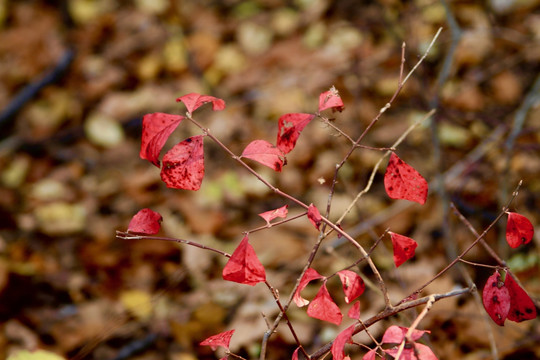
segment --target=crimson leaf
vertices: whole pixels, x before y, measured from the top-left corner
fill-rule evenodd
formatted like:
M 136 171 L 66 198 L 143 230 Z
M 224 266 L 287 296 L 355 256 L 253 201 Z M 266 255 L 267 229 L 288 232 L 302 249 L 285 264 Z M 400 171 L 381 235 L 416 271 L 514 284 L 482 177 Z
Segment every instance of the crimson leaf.
M 172 115 L 164 113 L 151 113 L 153 114 L 148 114 L 143 117 L 140 157 L 149 161 L 153 164 L 158 167 L 160 166 L 159 157 L 160 152 L 165 144 L 170 135 L 183 119 L 183 117 L 178 115 Z
M 302 307 L 310 303 L 308 300 L 301 297 L 300 292 L 307 286 L 310 281 L 325 278 L 312 268 L 308 268 L 304 274 L 294 295 L 293 298 L 294 301 L 298 307 Z
M 264 140 L 254 140 L 245 148 L 241 156 L 247 158 L 254 160 L 262 164 L 271 168 L 276 171 L 281 172 L 284 162 L 283 160 L 284 158 L 282 151 L 278 148 L 270 143 Z
M 232 330 L 226 331 L 209 337 L 201 342 L 200 345 L 203 346 L 210 346 L 212 350 L 216 350 L 218 346 L 224 347 L 225 349 L 229 350 L 229 344 L 232 336 L 235 330 L 234 329 Z
M 169 188 L 173 188 L 189 190 L 199 190 L 204 176 L 204 164 L 203 135 L 191 137 L 177 144 L 163 156 L 163 166 L 161 170 L 161 178 Z
M 298 360 L 298 353 L 300 348 L 298 346 L 293 353 L 292 358 L 292 360 Z
M 375 349 L 372 349 L 366 353 L 363 357 L 362 360 L 375 360 L 376 358 L 376 354 L 377 354 Z
M 300 134 L 304 128 L 315 116 L 311 114 L 299 113 L 290 113 L 281 116 L 279 120 L 278 125 L 277 147 L 285 154 L 289 153 L 294 148 Z
M 394 325 L 387 328 L 383 336 L 382 343 L 389 344 L 399 344 L 404 340 L 405 336 L 409 329 L 408 328 Z M 430 332 L 426 330 L 418 330 L 416 329 L 412 331 L 411 338 L 412 342 L 417 340 L 426 333 Z
M 349 310 L 347 316 L 352 319 L 356 319 L 356 320 L 360 318 L 360 302 L 358 301 L 357 300 Z
M 424 204 L 427 198 L 428 190 L 428 185 L 426 180 L 412 167 L 401 160 L 396 154 L 392 152 L 384 177 L 384 183 L 386 191 L 389 197 L 393 199 L 403 199 L 416 202 L 420 204 Z
M 534 228 L 531 222 L 524 216 L 514 212 L 509 212 L 508 217 L 506 231 L 506 239 L 508 243 L 512 248 L 516 248 L 523 244 L 527 244 L 532 240 L 534 233 Z
M 330 322 L 339 325 L 342 320 L 342 315 L 339 308 L 335 303 L 331 297 L 326 287 L 326 280 L 322 285 L 320 289 L 315 297 L 311 302 L 308 307 L 307 312 L 308 316 L 321 320 Z
M 482 296 L 484 308 L 496 324 L 500 326 L 504 326 L 504 323 L 509 313 L 511 302 L 510 294 L 506 285 L 501 279 L 501 274 L 496 270 L 488 279 L 484 287 Z
M 363 279 L 359 275 L 352 271 L 348 270 L 343 270 L 338 272 L 338 275 L 342 283 L 345 296 L 346 303 L 349 303 L 355 299 L 363 293 L 365 289 L 365 285 Z
M 146 208 L 139 211 L 131 220 L 128 226 L 128 232 L 134 233 L 145 234 L 149 235 L 158 233 L 160 229 L 160 225 L 163 219 L 160 214 L 151 210 L 151 209 Z
M 265 269 L 257 257 L 253 248 L 249 243 L 247 234 L 246 235 L 231 256 L 224 268 L 222 274 L 224 280 L 245 284 L 252 286 L 260 282 L 264 282 L 266 279 Z
M 508 290 L 510 298 L 510 308 L 508 314 L 508 320 L 516 322 L 521 322 L 527 320 L 535 319 L 537 315 L 535 306 L 532 300 L 529 296 L 515 281 L 512 276 L 508 273 L 505 280 L 505 285 Z
M 354 324 L 344 330 L 340 332 L 332 344 L 331 351 L 333 360 L 343 360 L 345 355 L 344 350 L 346 344 L 351 338 L 354 332 Z
M 322 220 L 322 218 L 318 209 L 313 204 L 309 204 L 308 211 L 307 215 L 310 222 L 315 226 L 318 231 Z
M 415 255 L 415 250 L 418 244 L 411 238 L 398 234 L 391 232 L 389 232 L 392 241 L 394 254 L 393 257 L 396 268 L 402 265 L 406 261 L 411 258 Z
M 344 110 L 344 105 L 342 100 L 334 86 L 332 86 L 329 91 L 324 92 L 320 94 L 319 99 L 319 109 L 318 107 L 319 112 L 330 108 L 334 111 L 338 111 L 340 112 Z
M 202 95 L 195 93 L 191 93 L 180 97 L 175 100 L 178 102 L 183 102 L 185 105 L 187 110 L 190 114 L 204 104 L 212 101 L 212 107 L 213 111 L 223 110 L 225 107 L 225 102 L 221 99 L 212 96 L 206 95 Z
M 414 348 L 404 348 L 398 360 L 438 360 L 436 356 L 428 346 L 418 343 L 414 343 Z M 388 354 L 395 358 L 398 352 L 398 348 L 393 348 L 383 350 Z M 415 349 L 418 355 L 417 357 L 415 353 Z
M 273 210 L 268 211 L 258 214 L 261 217 L 266 221 L 269 226 L 270 226 L 270 221 L 278 217 L 282 218 L 286 218 L 286 217 L 288 213 L 288 205 L 285 205 L 281 207 Z

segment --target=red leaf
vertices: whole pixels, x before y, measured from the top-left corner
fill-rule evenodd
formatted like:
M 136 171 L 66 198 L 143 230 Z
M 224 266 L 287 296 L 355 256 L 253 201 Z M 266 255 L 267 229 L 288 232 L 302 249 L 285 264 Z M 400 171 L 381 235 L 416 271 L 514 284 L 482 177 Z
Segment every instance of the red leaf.
M 307 215 L 309 220 L 316 228 L 318 231 L 322 220 L 322 218 L 318 209 L 312 204 L 310 204 L 308 208 L 308 212 Z
M 229 350 L 229 344 L 232 336 L 235 330 L 234 329 L 232 330 L 226 331 L 209 337 L 201 342 L 200 345 L 203 346 L 210 346 L 212 350 L 216 350 L 218 346 L 224 347 L 225 349 Z
M 524 216 L 514 212 L 509 212 L 508 216 L 506 232 L 506 239 L 511 248 L 516 248 L 520 246 L 520 245 L 529 243 L 532 239 L 534 234 L 534 228 L 531 222 Z
M 406 261 L 411 258 L 415 256 L 415 250 L 418 244 L 411 238 L 398 234 L 391 232 L 389 232 L 392 241 L 394 254 L 393 256 L 394 260 L 395 266 L 398 267 Z
M 212 96 L 206 95 L 202 95 L 195 93 L 191 93 L 180 97 L 175 100 L 178 102 L 183 102 L 185 105 L 187 110 L 190 114 L 205 103 L 212 102 L 212 107 L 213 111 L 223 110 L 225 107 L 225 102 L 221 99 Z
M 330 108 L 334 111 L 338 111 L 340 112 L 344 110 L 344 106 L 343 102 L 334 86 L 332 86 L 329 91 L 324 92 L 320 94 L 319 101 L 319 112 Z
M 286 218 L 286 217 L 288 213 L 288 205 L 285 205 L 281 207 L 273 210 L 268 211 L 258 214 L 260 216 L 266 221 L 269 226 L 270 226 L 270 221 L 278 217 L 282 218 Z
M 353 306 L 349 309 L 348 313 L 348 317 L 352 319 L 358 320 L 360 317 L 360 302 L 358 301 L 353 304 Z
M 383 336 L 382 343 L 389 344 L 400 344 L 404 340 L 405 336 L 409 329 L 408 328 L 394 325 L 392 325 L 386 330 Z M 411 341 L 415 341 L 425 334 L 430 332 L 426 330 L 420 330 L 414 329 L 411 335 Z
M 373 349 L 371 350 L 363 356 L 362 360 L 376 360 L 376 354 L 377 354 L 375 349 Z
M 354 325 L 352 325 L 347 328 L 338 334 L 338 335 L 332 344 L 331 351 L 333 360 L 343 360 L 345 355 L 344 350 L 345 345 L 349 342 L 354 332 Z
M 298 360 L 298 353 L 300 348 L 298 346 L 293 353 L 292 358 L 292 360 Z
M 128 232 L 134 233 L 145 234 L 149 235 L 158 233 L 160 229 L 160 225 L 163 219 L 160 214 L 149 209 L 146 208 L 139 211 L 131 220 L 128 226 Z
M 508 273 L 505 280 L 505 285 L 508 290 L 510 299 L 510 307 L 507 319 L 511 321 L 518 322 L 534 319 L 537 315 L 535 306 L 532 300 L 526 292 L 516 283 L 511 274 Z
M 179 143 L 166 153 L 163 158 L 163 166 L 161 170 L 161 178 L 166 183 L 167 187 L 188 190 L 199 190 L 204 176 L 204 162 L 203 139 L 203 135 L 199 135 L 187 139 Z
M 281 172 L 284 162 L 283 160 L 284 158 L 282 151 L 275 146 L 264 140 L 254 140 L 245 148 L 241 156 L 247 158 L 254 160 L 262 164 L 271 168 L 276 171 Z
M 438 360 L 437 358 L 429 347 L 425 345 L 417 343 L 413 343 L 418 353 L 418 357 L 416 356 L 413 348 L 405 348 L 402 352 L 399 360 Z M 395 358 L 398 352 L 398 348 L 394 348 L 390 349 L 384 349 L 385 352 Z
M 308 300 L 301 297 L 300 292 L 307 286 L 310 281 L 318 279 L 325 278 L 312 268 L 308 268 L 304 274 L 294 295 L 293 298 L 294 301 L 298 307 L 302 307 L 310 303 Z
M 299 113 L 290 113 L 281 116 L 279 120 L 278 126 L 277 147 L 285 154 L 289 153 L 294 147 L 301 132 L 304 128 L 315 116 L 311 114 Z
M 339 308 L 335 303 L 331 297 L 326 287 L 326 282 L 324 282 L 317 294 L 313 300 L 309 305 L 307 311 L 308 316 L 325 321 L 327 321 L 339 325 L 342 320 L 342 315 Z
M 266 279 L 265 269 L 257 257 L 253 248 L 249 243 L 247 234 L 246 235 L 231 256 L 224 268 L 222 275 L 224 280 L 245 284 L 252 286 L 260 282 L 264 282 Z
M 338 274 L 342 283 L 345 296 L 346 303 L 349 303 L 355 299 L 363 293 L 365 289 L 365 285 L 362 278 L 354 272 L 349 270 L 343 270 L 338 272 Z
M 403 199 L 416 202 L 420 204 L 424 204 L 427 198 L 428 190 L 428 185 L 426 180 L 412 167 L 401 160 L 396 154 L 392 152 L 384 177 L 384 183 L 386 191 L 389 197 L 393 199 Z
M 483 290 L 483 304 L 486 311 L 497 325 L 504 326 L 505 319 L 507 318 L 511 304 L 510 294 L 506 285 L 502 282 L 500 273 L 496 270 L 493 275 L 488 278 Z M 509 276 L 507 276 L 508 281 Z
M 148 114 L 143 117 L 141 146 L 140 153 L 140 157 L 149 161 L 153 164 L 158 167 L 160 166 L 159 157 L 160 152 L 170 135 L 183 119 L 183 117 L 178 115 L 173 115 L 162 113 L 151 113 L 153 114 Z

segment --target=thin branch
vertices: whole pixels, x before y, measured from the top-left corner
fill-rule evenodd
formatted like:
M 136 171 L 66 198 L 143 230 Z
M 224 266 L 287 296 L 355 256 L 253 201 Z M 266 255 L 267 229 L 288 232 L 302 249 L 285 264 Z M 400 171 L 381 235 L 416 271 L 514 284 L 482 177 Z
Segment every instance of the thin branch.
M 412 337 L 413 332 L 417 327 L 422 319 L 426 316 L 428 312 L 431 308 L 435 301 L 435 298 L 431 295 L 426 305 L 422 311 L 417 317 L 413 323 L 408 329 L 407 333 L 405 335 L 403 340 L 400 344 L 398 351 L 394 359 L 400 359 L 404 349 L 407 342 L 412 342 L 411 335 Z

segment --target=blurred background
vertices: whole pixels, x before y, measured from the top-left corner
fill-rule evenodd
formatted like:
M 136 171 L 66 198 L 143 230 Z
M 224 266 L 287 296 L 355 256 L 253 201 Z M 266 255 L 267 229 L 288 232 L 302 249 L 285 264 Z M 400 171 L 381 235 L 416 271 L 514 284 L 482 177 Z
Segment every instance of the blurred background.
M 396 303 L 440 270 L 475 238 L 447 207 L 451 200 L 480 232 L 495 218 L 520 179 L 525 182 L 511 208 L 540 224 L 540 0 L 438 1 L 223 0 L 92 0 L 0 0 L 0 358 L 25 350 L 44 349 L 69 359 L 214 359 L 221 354 L 196 344 L 213 333 L 236 328 L 230 349 L 247 358 L 257 358 L 266 324 L 261 312 L 271 321 L 278 311 L 267 289 L 225 282 L 220 278 L 225 259 L 199 249 L 155 241 L 130 241 L 115 239 L 115 230 L 125 230 L 133 214 L 146 206 L 164 215 L 162 235 L 190 239 L 232 253 L 245 231 L 265 224 L 256 214 L 288 204 L 258 182 L 209 141 L 205 141 L 206 175 L 200 192 L 167 189 L 160 179 L 159 170 L 139 158 L 142 115 L 152 112 L 184 113 L 185 108 L 174 99 L 191 91 L 220 97 L 227 102 L 226 110 L 214 113 L 207 104 L 194 115 L 237 154 L 254 138 L 275 142 L 278 116 L 290 112 L 316 112 L 319 94 L 334 85 L 346 104 L 343 113 L 328 113 L 335 125 L 356 139 L 397 90 L 403 41 L 406 45 L 405 73 L 421 58 L 440 26 L 444 30 L 394 103 L 367 135 L 364 145 L 389 147 L 409 126 L 435 107 L 436 114 L 416 128 L 396 151 L 402 159 L 416 168 L 431 184 L 429 201 L 422 207 L 388 199 L 381 184 L 385 165 L 377 172 L 373 186 L 342 223 L 368 249 L 386 228 L 419 241 L 415 259 L 395 270 L 388 238 L 373 253 Z M 440 359 L 493 359 L 493 343 L 501 359 L 540 359 L 538 320 L 501 327 L 486 321 L 481 304 L 472 295 L 438 302 L 420 327 L 434 331 L 427 342 Z M 281 174 L 254 164 L 262 175 L 289 193 L 324 210 L 335 165 L 350 148 L 346 139 L 323 123 L 315 120 L 305 129 Z M 317 236 L 306 218 L 250 236 L 271 283 L 287 298 Z M 504 240 L 505 216 L 486 238 L 536 300 L 540 297 L 538 236 L 528 245 L 512 251 Z M 330 217 L 337 218 L 366 184 L 381 151 L 357 150 L 341 172 Z M 339 327 L 308 318 L 304 310 L 292 306 L 289 315 L 303 344 L 311 353 L 338 334 Z M 313 265 L 324 276 L 341 269 L 359 258 L 350 246 L 330 237 Z M 270 340 L 267 359 L 288 359 L 296 346 L 284 324 Z M 443 293 L 468 284 L 457 270 L 432 283 L 424 293 Z M 368 287 L 362 298 L 362 319 L 376 314 L 383 306 L 380 296 Z M 391 323 L 409 326 L 418 313 L 413 310 L 370 328 L 376 337 Z M 182 122 L 165 148 L 199 131 L 193 126 Z M 491 270 L 468 266 L 467 270 L 480 289 Z M 466 256 L 471 262 L 496 263 L 479 247 Z M 327 284 L 344 311 L 339 281 Z M 366 349 L 351 347 L 351 359 L 361 359 Z M 311 284 L 302 294 L 310 300 L 319 288 Z M 369 283 L 373 276 L 361 266 L 357 269 Z M 370 346 L 370 339 L 364 334 L 354 338 Z M 291 205 L 290 214 L 302 212 Z

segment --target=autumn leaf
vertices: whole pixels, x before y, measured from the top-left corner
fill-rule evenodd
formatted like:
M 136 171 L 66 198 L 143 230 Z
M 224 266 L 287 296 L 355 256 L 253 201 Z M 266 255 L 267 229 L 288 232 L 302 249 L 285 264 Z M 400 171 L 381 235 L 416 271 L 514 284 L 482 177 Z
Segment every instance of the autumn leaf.
M 412 167 L 404 162 L 393 152 L 392 152 L 384 177 L 384 186 L 389 197 L 393 199 L 403 199 L 419 203 L 420 204 L 424 204 L 427 198 L 428 190 L 428 185 L 426 180 Z
M 377 354 L 375 349 L 372 349 L 366 353 L 363 357 L 362 360 L 376 360 L 376 354 Z
M 300 349 L 298 346 L 293 353 L 292 358 L 292 360 L 298 360 L 298 353 Z
M 302 307 L 310 303 L 307 299 L 305 299 L 300 296 L 300 292 L 307 286 L 310 281 L 325 278 L 312 268 L 308 268 L 304 274 L 295 293 L 293 297 L 293 301 L 295 302 L 298 307 Z
M 266 279 L 265 269 L 257 257 L 253 248 L 249 243 L 247 234 L 246 235 L 231 256 L 224 268 L 222 275 L 224 280 L 245 284 L 252 286 L 260 282 L 264 282 Z
M 218 346 L 224 347 L 227 350 L 229 350 L 229 346 L 231 338 L 235 331 L 234 329 L 232 330 L 226 331 L 209 337 L 201 342 L 200 345 L 203 346 L 210 346 L 212 350 L 216 350 Z
M 339 308 L 335 303 L 331 297 L 326 287 L 326 280 L 322 285 L 320 289 L 315 297 L 311 302 L 308 307 L 307 312 L 308 316 L 321 320 L 330 322 L 339 325 L 342 320 L 342 315 Z
M 506 231 L 506 239 L 511 248 L 516 248 L 520 246 L 520 245 L 529 243 L 532 239 L 534 234 L 534 228 L 531 222 L 524 216 L 514 212 L 508 212 L 508 217 Z
M 501 278 L 501 274 L 496 270 L 488 279 L 484 287 L 482 296 L 484 308 L 494 322 L 500 326 L 504 326 L 504 323 L 509 313 L 511 302 L 510 294 L 507 287 Z
M 398 360 L 438 360 L 432 350 L 427 346 L 423 344 L 417 343 L 413 343 L 414 348 L 410 347 L 411 348 L 404 348 Z M 398 348 L 393 348 L 389 349 L 383 349 L 387 354 L 395 358 L 398 352 Z M 415 348 L 418 355 L 417 357 L 415 353 Z
M 281 207 L 273 210 L 268 211 L 258 214 L 261 217 L 266 221 L 268 226 L 271 226 L 270 221 L 278 217 L 281 218 L 286 218 L 286 217 L 288 213 L 288 205 L 285 205 Z
M 507 319 L 511 321 L 518 322 L 535 319 L 537 315 L 536 308 L 532 300 L 529 296 L 515 281 L 510 273 L 507 273 L 505 281 L 505 285 L 508 290 L 509 295 L 510 299 L 510 307 Z
M 405 338 L 406 333 L 408 332 L 409 328 L 399 326 L 393 325 L 386 329 L 382 339 L 382 343 L 389 344 L 400 344 Z M 412 331 L 411 338 L 412 342 L 417 340 L 426 333 L 430 332 L 426 330 L 418 330 L 416 329 Z
M 146 208 L 139 211 L 131 220 L 128 226 L 128 232 L 133 233 L 143 234 L 150 235 L 158 233 L 160 229 L 160 225 L 163 219 L 160 214 L 151 210 L 151 209 Z
M 344 110 L 344 105 L 342 100 L 338 92 L 334 86 L 332 86 L 329 91 L 324 92 L 320 94 L 319 99 L 319 106 L 318 108 L 319 112 L 330 108 L 334 111 L 338 111 L 340 112 Z
M 396 267 L 398 267 L 406 261 L 411 258 L 415 256 L 415 250 L 418 245 L 415 240 L 405 236 L 391 232 L 389 232 L 392 241 L 393 249 L 394 254 L 393 255 L 394 262 Z
M 282 151 L 275 146 L 268 142 L 264 140 L 254 140 L 245 148 L 241 156 L 242 157 L 251 159 L 271 168 L 276 171 L 281 172 L 282 168 L 284 164 L 284 156 Z
M 314 225 L 318 231 L 322 220 L 322 218 L 318 209 L 313 204 L 309 204 L 308 211 L 307 215 L 310 222 Z
M 349 318 L 357 320 L 360 318 L 360 302 L 358 301 L 357 300 L 349 310 L 347 315 L 348 315 Z
M 183 102 L 187 110 L 190 114 L 201 106 L 206 103 L 211 102 L 213 111 L 217 111 L 225 109 L 225 102 L 221 99 L 212 96 L 206 95 L 202 95 L 195 93 L 191 93 L 180 97 L 175 100 L 178 102 Z
M 199 135 L 187 139 L 179 143 L 166 153 L 163 159 L 163 166 L 161 170 L 161 178 L 169 188 L 183 189 L 188 190 L 199 190 L 204 176 L 204 162 L 203 139 L 203 135 Z
M 365 289 L 365 285 L 363 279 L 359 275 L 352 271 L 348 270 L 343 270 L 338 272 L 338 275 L 342 283 L 345 296 L 346 303 L 349 303 L 355 299 L 363 293 Z
M 331 351 L 333 360 L 343 360 L 345 355 L 344 350 L 346 344 L 351 338 L 354 332 L 354 324 L 344 330 L 340 332 L 332 344 Z
M 281 116 L 279 120 L 278 125 L 277 147 L 285 154 L 289 153 L 294 148 L 300 134 L 304 128 L 315 116 L 311 114 L 299 113 L 290 113 Z
M 164 113 L 151 113 L 153 114 L 148 114 L 143 117 L 140 157 L 149 161 L 153 164 L 158 167 L 160 166 L 159 155 L 168 138 L 183 119 L 183 117 L 178 115 L 172 115 Z

